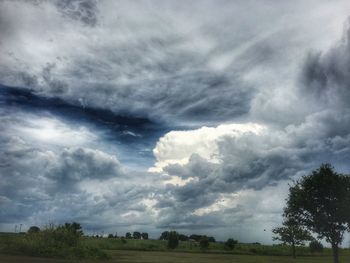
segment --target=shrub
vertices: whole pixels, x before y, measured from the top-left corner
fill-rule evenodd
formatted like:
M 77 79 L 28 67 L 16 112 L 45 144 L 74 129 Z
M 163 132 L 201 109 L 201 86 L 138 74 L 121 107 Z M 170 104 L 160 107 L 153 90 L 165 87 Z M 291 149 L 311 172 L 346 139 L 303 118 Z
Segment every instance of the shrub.
M 15 235 L 8 238 L 1 247 L 0 252 L 11 254 L 45 257 L 63 258 L 72 259 L 104 259 L 108 258 L 108 255 L 99 249 L 85 246 L 82 245 L 80 241 L 82 233 L 81 229 L 72 226 L 72 224 L 61 225 L 56 227 L 52 225 L 41 231 L 37 232 L 33 232 L 23 235 Z
M 178 235 L 176 231 L 170 231 L 168 235 L 168 248 L 173 249 L 174 249 L 178 246 L 179 242 L 179 240 Z
M 310 242 L 309 247 L 309 248 L 312 253 L 317 252 L 323 252 L 323 248 L 324 248 L 322 244 L 323 243 L 318 242 L 320 241 L 314 240 Z

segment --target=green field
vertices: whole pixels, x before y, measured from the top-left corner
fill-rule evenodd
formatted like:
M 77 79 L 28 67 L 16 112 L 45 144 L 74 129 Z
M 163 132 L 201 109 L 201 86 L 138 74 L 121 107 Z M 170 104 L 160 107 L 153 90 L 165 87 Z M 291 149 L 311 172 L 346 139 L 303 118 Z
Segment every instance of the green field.
M 112 259 L 105 261 L 76 261 L 52 259 L 15 256 L 0 255 L 0 262 L 5 263 L 66 263 L 70 262 L 93 263 L 107 262 L 134 263 L 201 263 L 212 263 L 216 262 L 229 263 L 290 263 L 331 263 L 332 259 L 331 256 L 300 257 L 295 260 L 286 256 L 270 256 L 248 255 L 217 254 L 194 253 L 174 252 L 139 251 L 118 250 L 112 250 L 107 252 L 112 256 Z M 341 262 L 350 262 L 350 253 L 341 256 Z
M 8 251 L 11 255 L 7 255 L 5 249 L 0 256 L 0 262 L 5 263 L 26 262 L 30 263 L 39 262 L 55 263 L 62 262 L 118 262 L 125 263 L 142 262 L 147 263 L 156 262 L 172 263 L 170 262 L 182 263 L 231 262 L 254 263 L 294 262 L 303 263 L 321 263 L 332 262 L 332 255 L 331 250 L 326 248 L 321 254 L 312 254 L 307 247 L 297 247 L 298 258 L 294 261 L 290 255 L 290 246 L 278 245 L 271 246 L 255 244 L 237 244 L 233 250 L 227 250 L 222 242 L 210 243 L 209 247 L 206 251 L 201 250 L 197 242 L 180 242 L 178 247 L 173 250 L 167 249 L 167 241 L 155 240 L 138 240 L 130 239 L 124 240 L 117 238 L 102 238 L 82 237 L 80 242 L 82 247 L 90 247 L 99 249 L 110 255 L 110 259 L 101 261 L 95 260 L 71 260 L 30 257 L 25 256 L 23 250 Z M 21 244 L 16 242 L 22 240 L 25 235 L 0 235 L 0 252 L 2 246 L 8 242 L 12 242 L 12 244 Z M 343 249 L 340 251 L 341 257 L 341 262 L 350 262 L 350 249 Z

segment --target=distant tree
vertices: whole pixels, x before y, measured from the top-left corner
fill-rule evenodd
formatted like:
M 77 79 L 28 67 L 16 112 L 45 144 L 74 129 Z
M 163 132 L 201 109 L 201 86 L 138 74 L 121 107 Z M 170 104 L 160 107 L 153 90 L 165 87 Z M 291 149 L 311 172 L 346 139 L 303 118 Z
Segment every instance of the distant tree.
M 206 250 L 209 246 L 209 240 L 207 236 L 205 235 L 201 236 L 201 237 L 199 241 L 200 248 L 203 250 Z
M 225 248 L 231 250 L 233 250 L 235 246 L 238 242 L 239 241 L 232 239 L 234 238 L 229 238 L 225 243 Z
M 314 240 L 310 242 L 309 245 L 310 250 L 312 253 L 317 252 L 323 252 L 324 247 L 323 247 L 322 243 L 316 240 Z
M 127 232 L 125 236 L 126 239 L 131 239 L 132 237 L 131 233 L 129 232 Z
M 136 231 L 134 232 L 133 233 L 133 238 L 136 239 L 141 239 L 141 233 L 137 231 Z
M 283 216 L 285 216 L 285 220 L 283 222 L 283 226 L 281 227 L 274 228 L 272 231 L 276 236 L 273 237 L 273 240 L 279 240 L 286 244 L 290 245 L 292 249 L 292 254 L 293 258 L 296 258 L 296 246 L 299 245 L 304 245 L 306 241 L 312 240 L 313 239 L 309 231 L 306 230 L 299 226 L 299 225 L 295 219 L 286 217 L 286 215 Z
M 109 234 L 108 237 L 109 238 L 114 238 L 114 235 L 113 234 Z
M 114 236 L 116 238 L 118 238 L 117 231 Z
M 217 242 L 216 241 L 214 237 L 208 237 L 208 241 L 213 243 Z
M 324 239 L 332 245 L 334 263 L 339 263 L 339 245 L 342 243 L 345 231 L 350 231 L 350 211 L 349 207 L 350 199 L 350 176 L 341 175 L 335 172 L 333 167 L 329 164 L 322 164 L 319 169 L 315 170 L 311 173 L 295 183 L 289 190 L 289 195 L 287 201 L 287 212 L 295 217 L 299 223 L 317 234 L 319 239 Z
M 147 240 L 148 240 L 148 233 L 142 233 L 141 235 L 142 239 Z
M 168 240 L 169 236 L 169 231 L 166 231 L 162 232 L 160 238 L 159 236 L 159 240 Z
M 201 235 L 193 234 L 192 235 L 191 234 L 189 238 L 198 242 L 199 242 L 200 238 L 201 240 Z
M 179 242 L 179 240 L 178 233 L 175 231 L 170 231 L 168 235 L 168 248 L 173 249 L 174 249 L 178 246 Z
M 58 226 L 61 228 L 63 227 L 64 228 L 75 233 L 80 236 L 84 235 L 83 234 L 82 228 L 80 224 L 76 222 L 70 223 L 66 222 L 63 226 Z
M 28 231 L 28 233 L 36 233 L 40 231 L 40 228 L 36 226 L 31 226 Z
M 182 241 L 188 241 L 189 239 L 189 237 L 188 236 L 183 234 L 179 234 L 179 240 Z

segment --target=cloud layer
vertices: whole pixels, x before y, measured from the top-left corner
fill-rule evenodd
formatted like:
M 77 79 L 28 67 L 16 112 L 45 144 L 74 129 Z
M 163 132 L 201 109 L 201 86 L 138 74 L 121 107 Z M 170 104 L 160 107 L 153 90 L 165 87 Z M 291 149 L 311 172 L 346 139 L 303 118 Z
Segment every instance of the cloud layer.
M 289 181 L 309 172 L 323 162 L 330 162 L 341 172 L 349 172 L 350 142 L 350 86 L 349 28 L 346 21 L 350 11 L 349 1 L 296 1 L 292 3 L 269 1 L 203 1 L 199 4 L 168 1 L 147 2 L 78 0 L 74 1 L 0 1 L 0 155 L 0 229 L 11 230 L 14 224 L 44 224 L 50 221 L 78 220 L 92 233 L 98 231 L 149 231 L 155 238 L 163 229 L 173 228 L 210 234 L 223 239 L 233 235 L 241 240 L 271 242 L 271 233 L 262 231 L 280 223 L 280 216 Z

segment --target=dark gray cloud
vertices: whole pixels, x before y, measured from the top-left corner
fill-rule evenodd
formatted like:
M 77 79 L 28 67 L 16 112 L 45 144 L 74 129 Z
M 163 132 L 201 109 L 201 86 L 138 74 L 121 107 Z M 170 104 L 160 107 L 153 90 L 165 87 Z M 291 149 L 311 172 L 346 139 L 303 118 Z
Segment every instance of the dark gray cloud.
M 280 14 L 286 12 L 292 21 L 301 17 L 305 18 L 306 14 L 300 12 L 306 8 L 299 3 L 291 12 L 289 4 L 280 4 L 275 8 L 253 2 L 216 4 L 210 1 L 200 4 L 178 5 L 170 2 L 158 3 L 133 3 L 106 1 L 56 1 L 53 7 L 50 2 L 42 2 L 39 6 L 23 2 L 3 1 L 2 24 L 15 29 L 9 31 L 4 29 L 4 37 L 1 54 L 4 59 L 0 65 L 0 82 L 7 85 L 28 87 L 44 96 L 58 96 L 62 99 L 74 104 L 83 104 L 89 107 L 109 109 L 119 115 L 131 115 L 159 120 L 169 123 L 177 123 L 189 125 L 212 124 L 246 118 L 257 98 L 264 94 L 265 86 L 267 91 L 276 81 L 272 75 L 282 75 L 294 69 L 284 66 L 288 63 L 295 65 L 294 59 L 299 50 L 309 44 L 308 39 L 318 32 L 306 33 L 299 29 L 304 29 L 300 23 L 291 26 Z M 320 19 L 317 14 L 324 9 L 320 7 L 311 18 L 315 20 Z M 12 17 L 28 14 L 21 22 Z M 256 82 L 262 74 L 266 76 L 262 83 Z M 293 43 L 288 40 L 293 34 L 297 34 Z M 247 12 L 256 5 L 260 6 L 253 12 Z M 83 24 L 71 22 L 79 19 Z M 270 17 L 274 17 L 275 21 L 271 23 Z M 86 23 L 94 27 L 85 27 Z M 268 116 L 269 112 L 261 111 Z M 25 37 L 25 44 L 21 41 Z
M 341 32 L 342 23 L 350 12 L 349 1 L 340 1 L 336 4 L 328 1 L 296 1 L 292 3 L 266 1 L 204 1 L 200 3 L 107 1 L 0 1 L 0 186 L 0 229 L 13 229 L 13 223 L 44 224 L 53 219 L 57 221 L 78 220 L 90 231 L 148 231 L 156 235 L 166 228 L 178 228 L 190 234 L 192 230 L 226 239 L 229 232 L 246 241 L 271 241 L 270 233 L 259 232 L 278 224 L 289 180 L 297 178 L 315 168 L 322 162 L 332 162 L 340 171 L 348 172 L 350 152 L 349 72 L 349 32 L 334 46 L 334 40 Z M 309 50 L 321 50 L 306 57 Z
M 97 1 L 95 0 L 57 0 L 56 3 L 57 7 L 63 15 L 68 17 L 74 20 L 76 20 L 84 24 L 85 25 L 91 26 L 95 26 L 97 24 L 98 20 L 98 14 Z
M 313 52 L 308 55 L 301 75 L 301 81 L 303 85 L 303 91 L 306 91 L 312 98 L 320 100 L 329 107 L 340 108 L 349 108 L 350 94 L 349 83 L 350 85 L 350 31 L 349 22 L 348 20 L 342 39 L 328 51 L 323 53 L 321 52 Z

